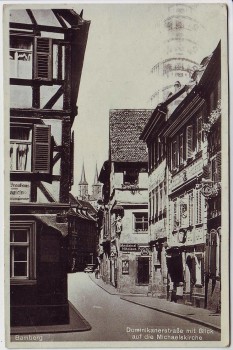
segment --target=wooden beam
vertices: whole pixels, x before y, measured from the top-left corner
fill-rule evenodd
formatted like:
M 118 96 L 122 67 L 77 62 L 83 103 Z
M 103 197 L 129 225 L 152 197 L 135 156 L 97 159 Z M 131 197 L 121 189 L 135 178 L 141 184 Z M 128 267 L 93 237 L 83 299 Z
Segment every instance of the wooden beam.
M 64 93 L 63 86 L 61 86 L 48 102 L 47 102 L 43 108 L 44 109 L 51 109 L 58 100 L 62 95 Z
M 10 85 L 30 86 L 49 86 L 58 85 L 63 86 L 64 84 L 64 80 L 60 79 L 53 79 L 50 81 L 46 81 L 30 79 L 11 78 L 10 78 Z
M 33 117 L 37 118 L 46 119 L 56 119 L 60 120 L 64 118 L 65 117 L 69 117 L 71 113 L 71 111 L 69 110 L 60 110 L 34 109 L 25 109 L 11 108 L 10 111 L 10 116 L 15 117 L 19 116 L 20 117 L 25 117 L 27 116 L 33 118 Z
M 69 202 L 70 180 L 70 153 L 71 127 L 70 118 L 64 118 L 62 122 L 62 143 L 61 164 L 61 172 L 60 193 L 60 202 L 64 202 L 67 203 Z
M 32 107 L 35 108 L 39 109 L 40 107 L 40 86 L 33 86 L 32 89 Z
M 20 29 L 33 30 L 37 30 L 47 32 L 51 32 L 64 34 L 65 33 L 67 29 L 53 26 L 42 25 L 38 25 L 30 24 L 22 23 L 10 22 L 9 27 L 13 29 Z
M 57 153 L 53 159 L 52 162 L 53 167 L 58 161 L 61 157 L 61 153 Z
M 26 9 L 26 11 L 30 18 L 32 22 L 36 27 L 37 25 L 37 23 L 35 18 L 31 10 L 30 9 Z
M 38 185 L 38 187 L 45 196 L 49 202 L 55 202 L 55 200 L 49 192 L 41 182 L 39 182 Z

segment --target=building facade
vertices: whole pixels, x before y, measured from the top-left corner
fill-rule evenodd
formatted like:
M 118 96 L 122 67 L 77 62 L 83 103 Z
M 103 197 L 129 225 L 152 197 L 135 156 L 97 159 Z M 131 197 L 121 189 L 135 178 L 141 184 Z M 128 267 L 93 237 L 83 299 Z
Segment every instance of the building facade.
M 71 244 L 69 244 L 69 258 L 70 262 L 69 266 L 71 266 L 71 272 L 83 271 L 87 264 L 97 265 L 97 246 L 98 242 L 97 237 L 97 212 L 88 201 L 79 200 L 70 194 L 70 199 L 71 209 L 69 210 L 71 233 L 70 237 L 71 241 Z
M 102 259 L 104 279 L 116 287 L 118 291 L 122 292 L 139 293 L 147 293 L 150 277 L 151 256 L 148 241 L 148 183 L 146 146 L 139 138 L 140 133 L 148 120 L 152 112 L 151 110 L 110 110 L 110 129 L 109 150 L 110 156 L 108 162 L 105 163 L 100 173 L 99 180 L 104 183 L 103 187 L 104 195 L 104 202 L 100 212 L 103 217 L 102 234 Z
M 199 307 L 219 307 L 220 293 L 220 254 L 221 232 L 221 126 L 220 118 L 221 114 L 221 51 L 220 43 L 213 53 L 204 59 L 192 76 L 192 80 L 163 103 L 157 106 L 141 136 L 147 142 L 149 153 L 149 200 L 150 235 L 154 238 L 151 242 L 157 252 L 153 256 L 153 266 L 152 277 L 155 294 L 160 291 L 164 281 L 167 286 L 167 298 L 173 301 L 183 302 Z M 182 102 L 169 114 L 169 108 L 171 101 L 182 98 Z M 164 205 L 166 206 L 165 218 L 162 216 Z M 162 191 L 164 182 L 166 190 Z M 156 273 L 159 267 L 161 274 Z
M 68 249 L 69 239 L 69 193 L 73 180 L 73 153 L 74 135 L 72 131 L 72 125 L 77 113 L 76 105 L 89 27 L 90 23 L 72 10 L 10 10 L 10 38 L 9 42 L 10 58 L 10 211 L 10 292 L 11 326 L 30 326 L 69 323 L 69 308 L 67 296 Z

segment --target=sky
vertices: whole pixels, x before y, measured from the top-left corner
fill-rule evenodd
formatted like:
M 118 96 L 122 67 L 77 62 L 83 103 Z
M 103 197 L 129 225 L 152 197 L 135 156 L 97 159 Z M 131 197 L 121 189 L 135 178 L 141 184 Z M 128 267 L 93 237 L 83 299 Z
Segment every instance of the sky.
M 156 84 L 150 70 L 159 61 L 163 47 L 163 39 L 164 35 L 163 28 L 160 24 L 167 12 L 167 4 L 152 3 L 154 4 L 80 4 L 72 7 L 79 14 L 83 8 L 83 19 L 91 21 L 84 62 L 77 105 L 78 105 L 78 115 L 74 123 L 75 137 L 75 160 L 74 185 L 71 192 L 78 196 L 78 184 L 80 180 L 83 161 L 85 166 L 86 178 L 89 184 L 89 194 L 94 179 L 96 164 L 99 172 L 104 161 L 108 159 L 109 132 L 108 128 L 109 110 L 123 108 L 152 108 L 149 102 L 149 98 Z M 220 4 L 198 4 L 196 11 L 198 20 L 206 28 L 197 40 L 202 48 L 197 58 L 199 62 L 214 50 L 220 38 L 221 20 L 226 22 L 226 18 L 221 15 Z

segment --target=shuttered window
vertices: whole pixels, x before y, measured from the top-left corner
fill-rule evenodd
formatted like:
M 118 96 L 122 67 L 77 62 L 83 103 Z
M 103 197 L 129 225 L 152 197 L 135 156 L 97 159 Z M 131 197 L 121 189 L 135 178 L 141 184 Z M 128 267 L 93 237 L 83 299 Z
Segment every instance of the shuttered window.
M 196 224 L 200 224 L 202 221 L 202 195 L 200 189 L 196 190 L 196 202 L 195 200 L 196 208 Z
M 212 159 L 211 166 L 212 177 L 212 181 L 217 182 L 221 182 L 221 152 L 218 152 L 214 158 Z
M 216 156 L 216 160 L 217 174 L 217 181 L 220 182 L 221 182 L 221 152 L 218 152 Z
M 187 127 L 186 136 L 186 151 L 187 159 L 190 158 L 192 158 L 193 154 L 193 127 L 194 126 L 190 125 Z
M 172 169 L 176 169 L 178 165 L 178 155 L 177 142 L 175 139 L 172 143 Z
M 152 200 L 151 198 L 152 196 L 152 192 L 149 192 L 149 217 L 151 221 L 152 217 L 152 202 L 151 204 Z
M 176 229 L 177 228 L 178 220 L 177 205 L 177 200 L 176 198 L 173 202 L 173 221 L 174 219 L 173 224 L 173 229 Z
M 180 150 L 179 151 L 179 163 L 181 166 L 184 162 L 184 140 L 183 133 L 181 133 L 179 137 L 179 146 Z
M 197 118 L 197 124 L 196 128 L 197 132 L 196 138 L 197 136 L 197 152 L 200 152 L 201 151 L 202 135 L 202 118 L 201 116 Z
M 34 125 L 33 142 L 33 172 L 44 173 L 48 174 L 49 172 L 50 174 L 51 152 L 51 127 L 48 125 Z
M 192 191 L 188 193 L 189 205 L 189 225 L 192 226 L 193 224 L 193 191 Z
M 52 42 L 51 38 L 49 38 L 35 37 L 34 48 L 34 79 L 47 80 L 51 80 L 52 78 Z

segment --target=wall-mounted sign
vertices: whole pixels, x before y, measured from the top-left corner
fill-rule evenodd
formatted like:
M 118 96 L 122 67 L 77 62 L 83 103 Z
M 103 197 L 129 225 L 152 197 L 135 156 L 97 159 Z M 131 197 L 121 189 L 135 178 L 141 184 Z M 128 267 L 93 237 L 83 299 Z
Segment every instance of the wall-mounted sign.
M 128 275 L 129 273 L 129 260 L 122 260 L 122 275 Z
M 140 247 L 141 255 L 149 255 L 150 254 L 149 247 Z
M 121 251 L 125 251 L 129 252 L 134 251 L 132 252 L 138 251 L 138 244 L 123 243 L 120 245 L 120 249 Z
M 10 184 L 10 201 L 13 202 L 30 202 L 30 189 L 31 187 L 30 182 L 23 182 L 11 181 Z

